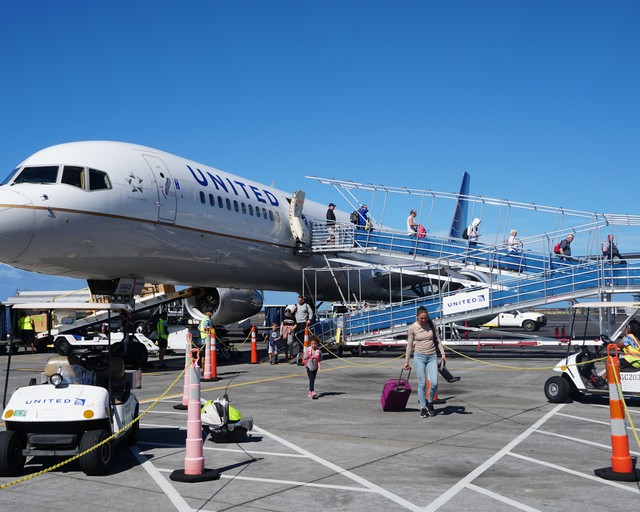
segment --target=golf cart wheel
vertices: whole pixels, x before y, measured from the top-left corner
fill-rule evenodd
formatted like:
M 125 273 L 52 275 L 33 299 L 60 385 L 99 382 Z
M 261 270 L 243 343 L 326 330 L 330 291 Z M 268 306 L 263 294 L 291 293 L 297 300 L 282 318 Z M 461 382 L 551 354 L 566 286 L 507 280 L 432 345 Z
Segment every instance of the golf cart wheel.
M 136 421 L 129 429 L 124 440 L 124 445 L 133 445 L 137 443 L 139 435 L 140 425 L 139 421 Z M 136 405 L 134 413 L 134 419 L 139 416 L 139 405 Z
M 522 326 L 526 332 L 532 332 L 536 330 L 537 325 L 534 321 L 530 320 L 527 320 L 523 322 Z
M 145 345 L 141 343 L 136 341 L 131 341 L 126 356 L 125 361 L 131 364 L 140 368 L 145 366 L 148 360 L 148 351 Z
M 87 476 L 100 476 L 105 474 L 108 470 L 112 460 L 113 449 L 111 441 L 110 441 L 94 449 L 79 459 L 81 469 Z M 81 453 L 93 447 L 109 437 L 109 432 L 105 430 L 94 430 L 85 432 L 80 441 L 79 449 Z
M 571 390 L 569 382 L 561 376 L 552 376 L 546 381 L 544 389 L 548 401 L 552 403 L 559 403 L 567 401 L 570 395 Z
M 63 356 L 67 356 L 72 352 L 72 347 L 68 340 L 65 337 L 61 336 L 55 339 L 54 344 L 55 349 L 58 354 Z
M 14 431 L 2 431 L 0 434 L 0 476 L 18 476 L 24 469 L 26 458 L 22 453 L 25 443 L 18 433 Z

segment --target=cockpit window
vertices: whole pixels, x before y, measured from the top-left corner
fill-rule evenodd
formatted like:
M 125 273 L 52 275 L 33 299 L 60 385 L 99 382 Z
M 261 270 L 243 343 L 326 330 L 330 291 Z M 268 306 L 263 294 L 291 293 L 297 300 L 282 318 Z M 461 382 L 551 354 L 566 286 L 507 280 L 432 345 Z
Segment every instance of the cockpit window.
M 83 189 L 85 188 L 85 170 L 83 167 L 69 166 L 64 166 L 61 181 L 62 184 L 66 184 L 74 186 Z
M 108 175 L 104 172 L 92 169 L 89 169 L 89 186 L 90 190 L 94 190 L 111 189 L 111 184 Z
M 23 183 L 46 184 L 52 184 L 56 183 L 59 166 L 40 166 L 38 167 L 25 167 L 17 176 L 13 182 L 14 184 Z
M 16 168 L 8 175 L 0 185 L 4 185 L 8 184 L 17 173 L 19 169 L 20 168 Z

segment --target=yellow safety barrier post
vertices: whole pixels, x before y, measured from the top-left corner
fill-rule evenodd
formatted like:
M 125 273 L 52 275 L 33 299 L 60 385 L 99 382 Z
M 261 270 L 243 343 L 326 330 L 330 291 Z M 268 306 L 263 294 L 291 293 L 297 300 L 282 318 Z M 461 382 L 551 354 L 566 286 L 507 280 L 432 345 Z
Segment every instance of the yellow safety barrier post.
M 611 467 L 607 468 L 596 469 L 594 473 L 601 478 L 609 480 L 635 482 L 640 481 L 640 470 L 634 468 L 635 460 L 631 458 L 629 450 L 629 442 L 626 427 L 624 405 L 620 384 L 620 368 L 617 345 L 609 344 L 607 348 L 607 358 L 606 363 L 610 405 L 611 437 L 612 450 Z

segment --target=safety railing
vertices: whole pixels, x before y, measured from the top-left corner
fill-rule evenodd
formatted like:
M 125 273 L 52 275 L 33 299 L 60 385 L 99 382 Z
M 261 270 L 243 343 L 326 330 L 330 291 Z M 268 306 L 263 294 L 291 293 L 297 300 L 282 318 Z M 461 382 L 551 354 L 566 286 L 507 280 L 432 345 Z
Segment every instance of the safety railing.
M 337 223 L 332 230 L 324 223 L 314 222 L 312 226 L 312 237 L 311 250 L 315 252 L 338 251 L 367 251 L 367 253 L 391 256 L 395 255 L 433 263 L 438 263 L 446 260 L 448 265 L 471 266 L 486 268 L 490 271 L 507 271 L 521 273 L 536 273 L 579 264 L 579 260 L 564 260 L 551 253 L 526 249 L 512 252 L 502 245 L 480 244 L 469 244 L 467 240 L 431 235 L 421 237 L 394 230 L 366 230 L 349 223 Z M 543 236 L 536 245 L 543 246 L 549 240 Z
M 580 264 L 570 265 L 539 275 L 525 275 L 512 279 L 501 281 L 500 286 L 490 289 L 485 285 L 432 297 L 415 299 L 398 303 L 393 303 L 388 306 L 370 308 L 346 315 L 344 322 L 346 336 L 372 335 L 405 331 L 408 325 L 415 320 L 416 308 L 424 305 L 433 319 L 441 319 L 445 323 L 450 323 L 487 316 L 522 307 L 531 307 L 593 295 L 599 292 L 618 293 L 636 293 L 640 291 L 640 262 L 635 261 L 628 264 L 621 264 L 602 261 L 595 261 Z M 458 294 L 471 292 L 484 289 L 489 297 L 485 307 L 453 315 L 443 316 L 443 306 Z

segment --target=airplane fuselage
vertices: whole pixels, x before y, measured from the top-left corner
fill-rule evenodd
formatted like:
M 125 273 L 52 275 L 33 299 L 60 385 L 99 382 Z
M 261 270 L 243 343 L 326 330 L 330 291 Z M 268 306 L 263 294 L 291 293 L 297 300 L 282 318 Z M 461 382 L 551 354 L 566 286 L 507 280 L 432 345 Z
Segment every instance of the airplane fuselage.
M 0 189 L 0 261 L 19 268 L 52 275 L 101 280 L 131 277 L 158 283 L 280 290 L 300 290 L 302 268 L 322 264 L 314 257 L 298 254 L 289 221 L 290 194 L 168 153 L 133 144 L 114 142 L 75 142 L 47 148 L 26 159 Z M 303 211 L 307 220 L 325 219 L 326 206 L 306 200 Z M 339 220 L 347 221 L 345 212 L 336 212 Z

